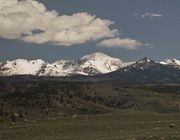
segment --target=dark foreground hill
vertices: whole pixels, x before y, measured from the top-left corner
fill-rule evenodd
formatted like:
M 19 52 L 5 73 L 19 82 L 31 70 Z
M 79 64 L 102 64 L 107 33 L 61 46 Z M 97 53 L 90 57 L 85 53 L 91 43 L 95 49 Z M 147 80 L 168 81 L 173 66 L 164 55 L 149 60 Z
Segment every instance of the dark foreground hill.
M 31 119 L 38 118 L 46 118 L 52 116 L 56 117 L 61 116 L 83 114 L 96 114 L 103 113 L 112 112 L 123 109 L 127 109 L 147 111 L 154 112 L 161 112 L 165 113 L 170 112 L 179 112 L 180 100 L 180 85 L 123 85 L 116 81 L 90 82 L 78 82 L 48 81 L 43 80 L 41 81 L 13 81 L 1 80 L 0 85 L 0 118 L 4 121 L 8 120 L 11 121 Z

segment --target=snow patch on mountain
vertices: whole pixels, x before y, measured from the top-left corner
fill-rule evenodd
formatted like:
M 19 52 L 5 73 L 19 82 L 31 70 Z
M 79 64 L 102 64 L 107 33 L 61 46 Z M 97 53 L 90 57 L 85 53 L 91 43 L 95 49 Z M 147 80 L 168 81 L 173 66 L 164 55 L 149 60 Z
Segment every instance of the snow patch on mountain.
M 167 65 L 179 66 L 180 68 L 180 60 L 174 59 L 167 59 L 165 60 L 160 62 L 160 64 Z
M 0 74 L 3 75 L 7 76 L 10 75 L 26 75 L 24 74 L 32 75 L 36 75 L 36 74 L 43 65 L 46 65 L 46 62 L 40 59 L 36 60 L 31 60 L 31 61 L 23 59 L 17 59 L 13 61 L 6 61 L 1 63 L 0 66 Z

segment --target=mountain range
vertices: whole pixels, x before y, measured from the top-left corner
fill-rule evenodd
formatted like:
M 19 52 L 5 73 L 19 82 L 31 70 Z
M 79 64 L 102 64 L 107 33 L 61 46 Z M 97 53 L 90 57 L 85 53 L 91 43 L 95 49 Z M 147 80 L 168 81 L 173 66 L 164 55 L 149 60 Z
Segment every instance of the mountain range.
M 106 75 L 99 75 L 98 78 L 100 79 L 113 80 L 117 80 L 124 83 L 166 83 L 179 83 L 180 81 L 180 68 L 179 61 L 175 59 L 171 60 L 167 60 L 159 62 L 151 60 L 148 59 L 148 58 L 144 58 L 132 64 L 113 72 L 105 74 Z
M 180 82 L 180 61 L 175 59 L 167 59 L 163 61 L 157 62 L 159 61 L 154 61 L 147 58 L 143 58 L 136 62 L 124 62 L 120 59 L 111 57 L 103 53 L 97 52 L 92 54 L 84 56 L 76 60 L 59 60 L 53 63 L 49 63 L 41 59 L 35 60 L 18 59 L 11 61 L 0 62 L 0 76 L 28 75 L 40 77 L 73 77 L 73 79 L 86 79 L 103 80 L 101 79 L 110 80 L 119 80 L 122 82 L 127 82 L 131 81 L 136 82 L 176 82 L 174 81 Z
M 36 60 L 32 60 L 18 59 L 11 61 L 0 62 L 0 76 L 24 75 L 45 76 L 59 76 L 64 77 L 62 76 L 82 75 L 92 75 L 103 74 L 115 71 L 128 65 L 132 64 L 134 62 L 124 62 L 118 58 L 114 58 L 102 53 L 97 52 L 89 55 L 87 55 L 76 60 L 59 60 L 53 63 L 49 63 L 45 61 L 40 59 Z

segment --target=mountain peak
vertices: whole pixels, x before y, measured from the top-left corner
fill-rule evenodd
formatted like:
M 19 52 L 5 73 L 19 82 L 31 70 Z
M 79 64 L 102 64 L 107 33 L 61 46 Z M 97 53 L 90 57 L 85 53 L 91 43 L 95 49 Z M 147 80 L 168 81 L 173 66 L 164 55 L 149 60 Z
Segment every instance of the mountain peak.
M 135 63 L 141 64 L 146 63 L 152 62 L 151 61 L 153 60 L 151 60 L 146 57 L 145 57 L 140 60 Z
M 109 58 L 113 58 L 111 57 L 106 54 L 100 52 L 96 52 L 88 55 L 86 55 L 80 58 L 81 60 L 86 59 L 96 59 Z
M 129 70 L 134 69 L 138 70 L 142 70 L 149 69 L 151 67 L 157 66 L 158 63 L 159 65 L 159 63 L 149 59 L 146 57 L 145 57 L 141 59 L 135 63 L 131 65 L 129 65 L 126 69 L 125 67 L 126 71 Z
M 99 52 L 95 52 L 95 53 L 90 54 L 80 58 L 79 61 L 80 66 L 75 70 L 80 71 L 82 71 L 87 74 L 88 73 L 93 71 L 93 73 L 99 74 L 111 72 L 119 69 L 120 68 L 125 66 L 127 64 L 125 64 L 118 58 L 111 57 L 103 53 Z

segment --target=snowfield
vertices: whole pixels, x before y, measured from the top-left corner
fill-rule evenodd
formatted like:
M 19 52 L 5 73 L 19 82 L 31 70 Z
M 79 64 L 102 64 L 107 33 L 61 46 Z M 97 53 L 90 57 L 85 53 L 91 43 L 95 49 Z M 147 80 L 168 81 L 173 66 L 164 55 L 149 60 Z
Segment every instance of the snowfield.
M 138 64 L 139 65 L 143 65 L 139 68 L 144 69 L 143 64 L 145 63 L 149 63 L 152 61 L 146 58 L 136 62 L 123 62 L 121 59 L 112 57 L 100 52 L 95 53 L 88 55 L 86 55 L 76 60 L 59 60 L 55 62 L 51 63 L 49 63 L 45 61 L 40 59 L 36 60 L 32 60 L 18 59 L 11 61 L 0 62 L 0 76 L 24 75 L 45 76 L 60 76 L 60 77 L 76 75 L 93 75 L 104 74 L 112 72 L 128 66 L 130 65 L 134 66 Z M 177 68 L 180 68 L 180 61 L 175 59 L 166 59 L 166 60 L 159 62 L 155 62 L 164 65 L 169 65 L 173 66 Z

